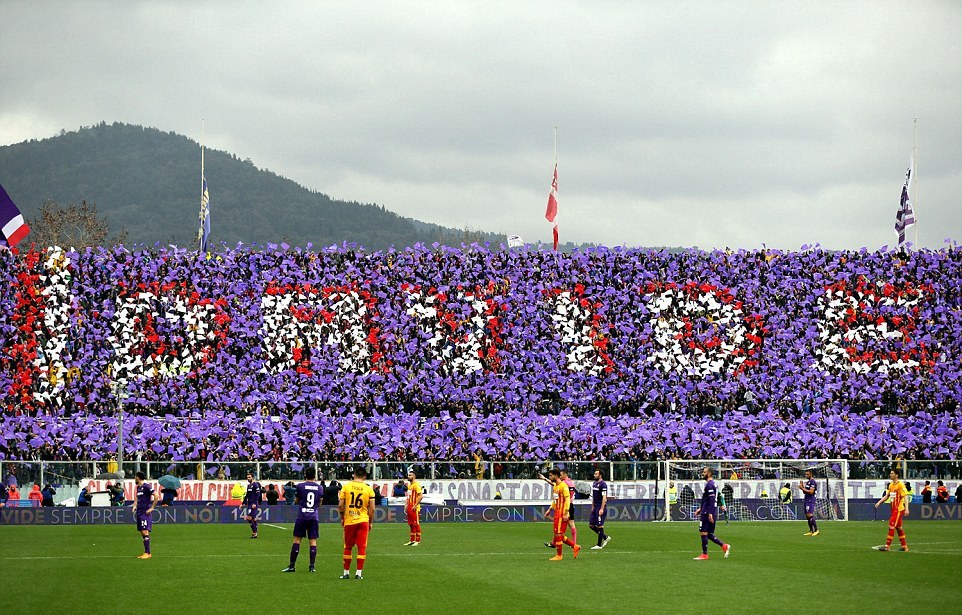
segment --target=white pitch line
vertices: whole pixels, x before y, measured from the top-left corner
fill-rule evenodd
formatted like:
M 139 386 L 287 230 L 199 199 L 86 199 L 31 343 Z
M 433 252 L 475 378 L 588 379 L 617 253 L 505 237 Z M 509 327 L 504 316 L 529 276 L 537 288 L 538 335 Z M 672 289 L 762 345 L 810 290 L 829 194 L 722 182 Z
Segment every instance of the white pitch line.
M 267 523 L 259 523 L 259 525 L 262 525 L 279 529 L 284 530 L 290 529 L 289 528 L 278 525 Z
M 508 556 L 545 555 L 550 551 L 506 552 L 434 552 L 412 549 L 405 552 L 374 553 L 372 557 L 413 557 L 426 556 L 433 557 Z M 92 555 L 70 556 L 24 556 L 0 557 L 0 561 L 59 560 L 86 559 L 137 559 L 132 555 Z M 170 559 L 211 558 L 283 558 L 283 554 L 169 554 L 171 555 L 159 554 L 155 557 Z M 603 552 L 612 555 L 687 554 L 694 553 L 698 550 L 689 549 L 677 550 L 616 551 L 607 549 Z M 774 553 L 785 552 L 785 549 L 761 549 L 748 551 L 741 550 L 738 554 L 742 560 L 747 560 L 752 553 Z M 926 554 L 945 554 L 950 555 L 962 552 L 958 550 L 930 550 L 916 551 L 911 552 Z M 827 552 L 834 553 L 851 551 L 851 549 L 811 549 L 807 552 Z M 602 554 L 587 550 L 581 557 L 595 557 Z

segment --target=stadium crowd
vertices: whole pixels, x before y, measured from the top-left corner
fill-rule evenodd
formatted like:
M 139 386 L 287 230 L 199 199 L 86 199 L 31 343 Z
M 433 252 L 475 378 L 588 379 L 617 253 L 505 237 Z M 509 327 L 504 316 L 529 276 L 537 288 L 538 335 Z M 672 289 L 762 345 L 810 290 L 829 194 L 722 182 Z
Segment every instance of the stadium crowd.
M 567 253 L 417 246 L 401 251 L 368 253 L 349 245 L 317 251 L 254 246 L 201 255 L 174 248 L 117 248 L 0 254 L 0 458 L 102 459 L 114 455 L 119 403 L 124 407 L 127 448 L 149 459 L 505 459 L 643 459 L 673 457 L 873 457 L 946 458 L 962 455 L 958 399 L 962 399 L 962 251 L 951 247 L 938 251 L 653 251 L 618 248 Z

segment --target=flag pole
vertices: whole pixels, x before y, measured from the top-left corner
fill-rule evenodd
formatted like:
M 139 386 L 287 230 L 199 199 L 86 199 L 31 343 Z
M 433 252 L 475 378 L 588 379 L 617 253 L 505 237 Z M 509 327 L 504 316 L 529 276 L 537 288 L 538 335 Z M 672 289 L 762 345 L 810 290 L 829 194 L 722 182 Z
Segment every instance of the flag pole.
M 201 199 L 201 212 L 200 227 L 197 238 L 197 250 L 200 251 L 202 246 L 203 236 L 203 216 L 204 212 L 203 207 L 203 194 L 204 188 L 205 166 L 204 152 L 205 146 L 205 119 L 202 118 L 201 160 L 201 183 L 200 187 Z
M 918 169 L 917 144 L 917 136 L 918 118 L 914 117 L 914 124 L 913 151 L 913 183 L 915 190 L 915 194 L 913 198 L 913 204 L 915 223 L 915 246 L 917 251 L 919 249 L 918 236 L 918 214 L 917 216 L 919 202 L 918 199 L 919 190 L 918 185 Z
M 553 127 L 554 141 L 554 160 L 556 167 L 558 162 L 558 158 L 557 139 L 558 128 L 556 125 Z
M 555 125 L 553 127 L 554 157 L 555 167 L 554 172 L 557 173 L 558 159 L 557 139 L 558 127 L 559 126 Z M 557 247 L 555 247 L 555 256 L 557 260 Z M 555 221 L 554 225 L 557 225 L 557 221 Z

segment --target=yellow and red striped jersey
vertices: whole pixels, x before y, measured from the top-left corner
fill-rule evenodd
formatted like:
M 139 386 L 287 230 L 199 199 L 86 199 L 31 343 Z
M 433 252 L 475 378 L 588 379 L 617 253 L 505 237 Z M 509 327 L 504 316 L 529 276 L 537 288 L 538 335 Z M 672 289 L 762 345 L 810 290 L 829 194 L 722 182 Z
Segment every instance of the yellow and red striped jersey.
M 421 486 L 416 480 L 410 483 L 407 493 L 406 507 L 420 512 L 420 501 L 423 494 L 423 490 Z
M 369 503 L 374 499 L 374 492 L 371 486 L 363 482 L 355 481 L 350 481 L 342 487 L 339 497 L 345 502 L 344 525 L 350 525 L 369 522 L 370 518 L 368 511 Z
M 894 511 L 904 511 L 907 507 L 906 497 L 907 493 L 905 486 L 901 481 L 897 480 L 893 482 L 890 482 L 887 488 L 893 512 Z
M 568 511 L 571 499 L 570 488 L 563 482 L 559 481 L 554 487 L 554 500 L 552 504 L 552 507 L 556 514 L 563 514 Z

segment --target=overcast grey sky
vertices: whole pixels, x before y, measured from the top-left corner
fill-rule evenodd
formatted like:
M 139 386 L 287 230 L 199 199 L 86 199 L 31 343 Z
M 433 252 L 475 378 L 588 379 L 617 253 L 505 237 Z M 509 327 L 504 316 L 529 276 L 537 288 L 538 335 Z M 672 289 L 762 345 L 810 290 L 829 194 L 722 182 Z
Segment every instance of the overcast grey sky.
M 655 246 L 664 245 L 796 248 L 818 242 L 829 249 L 892 246 L 898 197 L 913 143 L 913 118 L 918 118 L 919 241 L 926 247 L 942 247 L 944 238 L 962 239 L 962 2 L 557 2 L 235 2 L 62 2 L 0 1 L 0 145 L 49 136 L 105 120 L 147 125 L 200 138 L 203 117 L 208 147 L 226 150 L 332 197 L 377 203 L 406 216 L 451 226 L 520 234 L 526 241 L 550 241 L 550 227 L 543 217 L 553 164 L 552 126 L 558 125 L 559 222 L 562 241 Z M 208 177 L 214 208 L 218 178 Z

